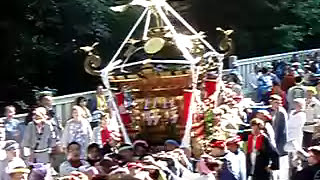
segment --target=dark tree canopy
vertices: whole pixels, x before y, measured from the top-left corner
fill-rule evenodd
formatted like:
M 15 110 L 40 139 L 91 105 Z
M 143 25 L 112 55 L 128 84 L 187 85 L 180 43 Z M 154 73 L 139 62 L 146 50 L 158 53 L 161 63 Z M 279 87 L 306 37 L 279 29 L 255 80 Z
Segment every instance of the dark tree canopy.
M 30 101 L 27 97 L 31 97 L 33 87 L 48 87 L 58 89 L 58 95 L 91 90 L 100 80 L 85 73 L 83 66 L 85 54 L 79 51 L 79 47 L 89 45 L 100 41 L 99 50 L 106 64 L 116 50 L 122 40 L 141 12 L 141 8 L 135 7 L 130 9 L 124 13 L 117 14 L 110 11 L 108 7 L 117 4 L 125 3 L 129 1 L 95 0 L 68 0 L 64 1 L 56 0 L 13 0 L 9 1 L 1 1 L 0 21 L 1 47 L 1 58 L 0 65 L 2 69 L 0 78 L 2 86 L 0 100 L 6 102 L 21 100 Z M 241 58 L 257 56 L 297 50 L 314 48 L 320 46 L 320 1 L 316 0 L 240 0 L 171 0 L 170 2 L 196 29 L 206 32 L 210 42 L 214 45 L 218 43 L 219 32 L 215 31 L 216 27 L 229 28 L 235 30 L 233 37 L 236 47 L 235 54 Z

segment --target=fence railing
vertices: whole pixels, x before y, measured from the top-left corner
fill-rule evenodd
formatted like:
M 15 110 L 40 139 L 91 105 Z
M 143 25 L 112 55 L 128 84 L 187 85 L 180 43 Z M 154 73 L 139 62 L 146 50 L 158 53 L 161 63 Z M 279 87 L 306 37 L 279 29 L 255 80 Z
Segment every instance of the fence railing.
M 96 91 L 89 91 L 87 92 L 78 93 L 66 95 L 54 97 L 53 100 L 53 104 L 56 111 L 57 117 L 61 118 L 62 122 L 66 122 L 71 116 L 71 110 L 73 105 L 75 105 L 75 102 L 76 98 L 82 96 L 89 99 L 95 96 Z M 21 121 L 24 121 L 27 115 L 27 113 L 23 113 L 25 114 L 19 114 L 15 116 L 15 118 Z
M 320 53 L 320 47 L 319 49 L 315 49 L 300 51 L 285 53 L 280 54 L 257 57 L 245 59 L 237 60 L 237 62 L 238 68 L 237 66 L 238 71 L 241 75 L 244 81 L 243 87 L 244 91 L 248 91 L 248 81 L 247 81 L 249 74 L 254 71 L 253 70 L 255 65 L 262 66 L 266 63 L 271 62 L 275 62 L 275 61 L 279 62 L 281 61 L 288 62 L 292 60 L 294 54 L 295 55 L 296 55 L 299 60 L 302 61 L 306 58 L 306 55 L 315 52 L 319 51 Z
M 244 81 L 244 86 L 243 84 L 244 91 L 246 91 L 248 87 L 248 83 L 247 79 L 249 75 L 253 70 L 255 65 L 263 65 L 264 63 L 278 61 L 283 61 L 287 62 L 291 60 L 294 54 L 295 55 L 301 60 L 304 60 L 307 54 L 318 51 L 320 51 L 320 49 L 313 49 L 311 50 L 299 51 L 273 55 L 259 57 L 237 60 L 238 70 L 239 72 L 242 76 Z M 53 100 L 54 100 L 54 104 L 56 111 L 58 117 L 64 122 L 70 118 L 71 116 L 71 109 L 74 104 L 76 98 L 82 96 L 87 98 L 91 98 L 95 95 L 95 91 L 90 91 L 86 92 L 78 93 L 67 95 L 54 97 Z M 22 121 L 24 120 L 27 115 L 28 114 L 19 114 L 15 116 L 17 117 L 16 118 Z M 224 70 L 224 74 L 225 73 L 229 72 L 229 70 Z

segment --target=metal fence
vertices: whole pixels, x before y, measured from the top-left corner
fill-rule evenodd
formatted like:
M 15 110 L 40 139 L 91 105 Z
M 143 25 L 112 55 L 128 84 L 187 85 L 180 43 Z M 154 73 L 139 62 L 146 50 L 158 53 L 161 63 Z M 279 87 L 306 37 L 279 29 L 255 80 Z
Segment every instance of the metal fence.
M 75 102 L 76 98 L 82 96 L 89 99 L 90 98 L 94 97 L 96 91 L 87 91 L 89 92 L 85 92 L 72 94 L 62 96 L 58 96 L 53 98 L 53 104 L 56 111 L 57 117 L 61 118 L 63 125 L 70 117 L 71 119 L 71 110 L 73 105 L 75 105 Z M 19 114 L 15 116 L 15 118 L 21 121 L 24 121 L 27 115 L 27 113 L 23 114 Z
M 247 82 L 248 77 L 253 70 L 255 65 L 262 66 L 266 63 L 271 62 L 278 62 L 282 61 L 287 62 L 291 61 L 293 57 L 295 54 L 300 61 L 304 61 L 306 59 L 306 55 L 312 53 L 320 51 L 320 49 L 312 49 L 310 50 L 299 51 L 293 52 L 285 53 L 273 55 L 259 57 L 237 60 L 238 70 L 238 71 L 241 75 L 244 81 L 243 89 L 246 92 L 248 88 L 248 80 Z

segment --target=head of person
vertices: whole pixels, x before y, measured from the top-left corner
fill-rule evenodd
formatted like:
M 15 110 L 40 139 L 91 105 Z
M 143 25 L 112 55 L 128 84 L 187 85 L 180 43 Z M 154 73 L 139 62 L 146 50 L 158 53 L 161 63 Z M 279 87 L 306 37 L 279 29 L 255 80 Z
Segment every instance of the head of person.
M 297 68 L 298 70 L 301 64 L 298 62 L 293 62 L 291 65 L 293 68 L 297 70 Z
M 7 170 L 6 170 L 9 175 L 11 180 L 28 180 L 28 176 L 30 172 L 30 170 L 29 170 L 21 159 L 19 161 L 17 157 L 17 160 L 14 160 L 8 163 Z
M 296 85 L 297 84 L 301 84 L 303 80 L 303 77 L 301 75 L 297 75 L 295 78 Z
M 27 173 L 27 169 L 25 172 L 20 172 L 22 171 L 10 173 L 10 176 L 11 180 L 28 180 L 28 174 L 30 173 Z
M 273 89 L 277 92 L 278 92 L 282 91 L 280 83 L 276 81 L 274 81 L 273 84 Z
M 217 108 L 212 111 L 213 113 L 213 121 L 216 122 L 220 122 L 222 114 L 224 114 L 223 111 L 223 110 Z
M 108 113 L 103 113 L 101 116 L 100 123 L 100 127 L 103 128 L 107 126 L 108 122 L 108 121 L 110 118 L 110 114 Z
M 87 149 L 87 159 L 90 164 L 93 165 L 101 160 L 102 158 L 101 150 L 98 144 L 94 143 L 93 143 L 89 145 Z
M 263 67 L 261 70 L 262 74 L 267 74 L 269 72 L 267 67 Z
M 99 165 L 98 165 L 100 169 L 101 169 L 103 173 L 108 174 L 115 169 L 119 167 L 118 165 L 120 165 L 112 158 L 108 156 L 110 155 L 105 155 L 103 159 L 99 162 Z
M 80 119 L 81 116 L 82 118 L 83 110 L 80 106 L 73 106 L 72 109 L 72 118 L 77 120 Z
M 237 152 L 240 146 L 241 138 L 241 137 L 237 135 L 238 136 L 235 136 L 231 138 L 227 139 L 226 144 L 228 150 L 235 153 L 236 152 Z
M 304 98 L 296 98 L 295 100 L 294 98 L 295 108 L 296 111 L 301 111 L 305 110 L 306 106 L 306 102 Z
M 172 151 L 178 148 L 179 148 L 180 145 L 179 144 L 177 141 L 170 139 L 168 140 L 166 140 L 164 144 L 165 150 L 166 151 Z
M 10 105 L 8 106 L 6 106 L 5 109 L 5 116 L 8 118 L 14 118 L 12 117 L 16 114 L 16 110 L 14 106 Z
M 314 147 L 310 147 L 308 150 L 309 157 L 308 158 L 308 164 L 311 166 L 315 165 L 320 164 L 320 146 L 312 146 Z
M 259 72 L 261 68 L 256 64 L 254 67 L 254 72 L 257 74 Z
M 36 180 L 45 180 L 46 176 L 48 172 L 47 167 L 42 163 L 33 163 L 31 166 L 31 172 L 29 176 L 29 179 Z
M 6 134 L 4 120 L 2 119 L 0 119 L 0 141 L 5 141 L 6 138 Z
M 48 119 L 47 112 L 46 108 L 42 107 L 38 107 L 34 109 L 33 114 L 33 120 L 35 124 L 41 124 L 43 123 Z
M 311 98 L 315 96 L 317 92 L 316 93 L 316 88 L 314 87 L 309 86 L 308 88 L 307 86 L 307 99 L 313 99 Z
M 265 110 L 258 110 L 256 114 L 256 118 L 260 119 L 264 121 L 271 121 L 272 120 L 271 113 L 270 115 L 269 111 Z
M 127 144 L 124 144 L 120 146 L 118 150 L 118 153 L 123 161 L 126 162 L 131 162 L 133 160 L 134 152 L 133 147 L 131 145 Z
M 103 91 L 103 86 L 102 85 L 98 85 L 97 88 L 96 92 L 98 96 L 99 95 L 103 95 L 104 94 Z
M 223 155 L 224 155 L 225 151 L 225 145 L 226 147 L 225 141 L 221 140 L 213 140 L 210 145 L 211 147 L 211 152 L 210 154 L 215 157 L 219 157 Z
M 76 105 L 82 107 L 86 107 L 87 105 L 87 99 L 86 98 L 81 96 L 82 97 L 78 97 L 76 100 Z
M 288 75 L 293 76 L 294 76 L 294 69 L 292 67 L 288 69 Z
M 18 157 L 20 157 L 20 152 L 19 145 L 16 141 L 12 140 L 10 140 L 6 141 L 6 143 L 4 149 L 5 150 L 7 155 L 7 159 L 10 161 L 15 158 Z
M 282 98 L 278 95 L 275 94 L 270 96 L 270 101 L 269 99 L 271 106 L 271 108 L 274 110 L 279 110 L 277 109 L 281 106 L 282 100 Z
M 81 145 L 79 143 L 75 142 L 72 142 L 68 144 L 67 149 L 67 160 L 71 162 L 78 162 L 80 161 L 81 149 Z
M 53 99 L 51 95 L 45 94 L 43 96 L 42 94 L 39 98 L 38 97 L 39 105 L 47 108 L 51 108 L 53 104 Z
M 253 135 L 257 135 L 261 133 L 261 130 L 265 129 L 264 128 L 264 121 L 260 119 L 256 118 L 254 118 L 253 120 L 252 118 L 250 125 L 251 123 L 252 133 Z
M 143 140 L 136 140 L 133 144 L 134 150 L 134 154 L 137 156 L 142 157 L 146 155 L 147 155 L 149 146 L 147 142 Z

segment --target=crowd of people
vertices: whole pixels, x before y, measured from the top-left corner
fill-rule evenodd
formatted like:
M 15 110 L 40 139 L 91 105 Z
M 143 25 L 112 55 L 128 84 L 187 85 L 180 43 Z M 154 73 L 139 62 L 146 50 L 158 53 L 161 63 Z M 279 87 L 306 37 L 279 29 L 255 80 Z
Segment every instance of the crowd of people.
M 194 179 L 243 180 L 302 180 L 313 180 L 320 179 L 320 146 L 319 142 L 320 108 L 320 81 L 315 83 L 311 72 L 318 73 L 320 66 L 319 58 L 312 62 L 308 61 L 304 64 L 295 59 L 291 66 L 286 65 L 255 67 L 255 71 L 248 77 L 250 87 L 249 98 L 244 98 L 240 85 L 232 82 L 225 82 L 225 86 L 218 94 L 217 99 L 209 99 L 204 102 L 205 110 L 213 114 L 212 124 L 208 129 L 212 136 L 206 140 L 193 143 L 187 147 L 180 144 L 178 140 L 170 139 L 164 140 L 163 144 L 151 144 L 143 139 L 135 139 L 131 145 L 123 142 L 119 129 L 114 127 L 114 116 L 108 109 L 108 100 L 104 95 L 102 86 L 98 86 L 96 96 L 88 102 L 87 98 L 81 97 L 77 98 L 72 109 L 72 117 L 64 123 L 56 114 L 52 102 L 52 96 L 46 94 L 39 97 L 39 104 L 30 112 L 24 123 L 14 119 L 15 107 L 9 105 L 5 109 L 5 117 L 0 120 L 0 180 L 11 180 L 29 179 L 33 180 L 50 179 L 82 179 L 107 180 L 111 179 L 174 180 Z

